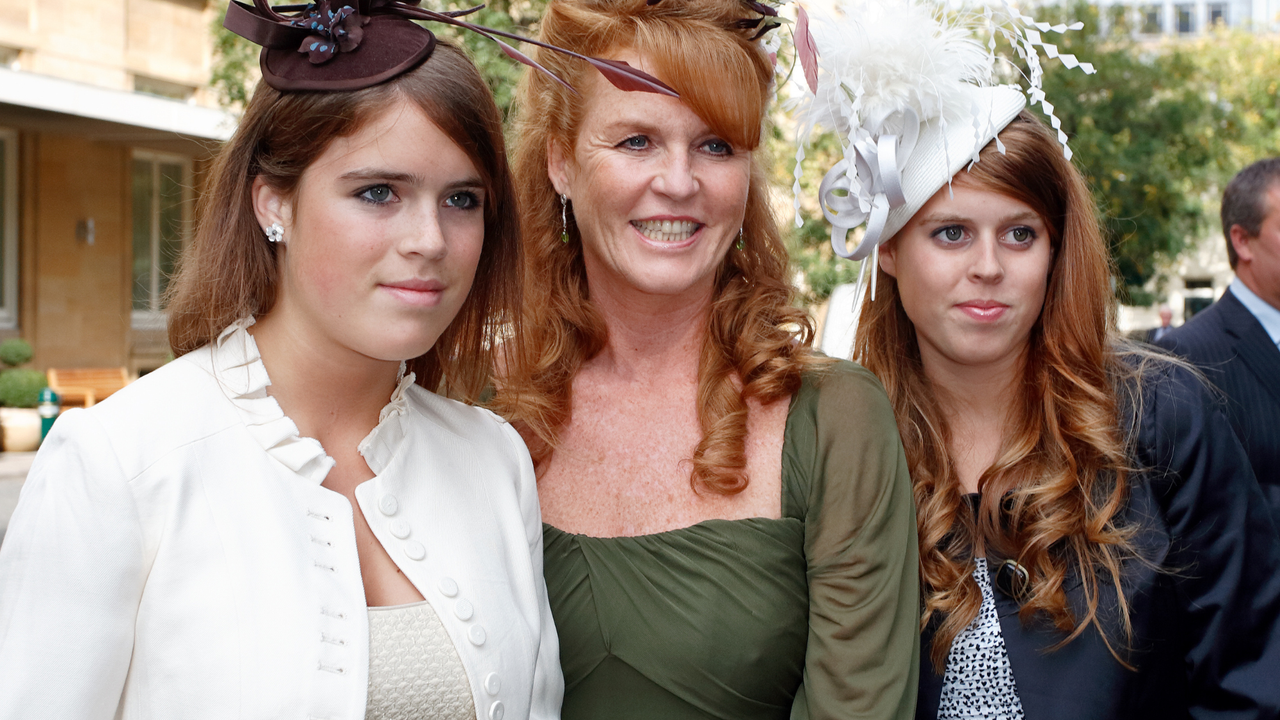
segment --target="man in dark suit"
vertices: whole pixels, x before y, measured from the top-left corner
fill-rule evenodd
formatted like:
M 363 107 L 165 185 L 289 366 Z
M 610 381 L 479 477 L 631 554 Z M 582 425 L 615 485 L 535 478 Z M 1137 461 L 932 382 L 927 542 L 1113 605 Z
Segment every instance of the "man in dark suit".
M 1164 335 L 1155 343 L 1191 361 L 1227 396 L 1228 416 L 1247 452 L 1254 471 L 1280 528 L 1280 333 L 1280 157 L 1257 162 L 1239 173 L 1225 189 L 1221 214 L 1229 258 L 1236 277 L 1220 299 L 1179 328 Z
M 1172 316 L 1172 310 L 1170 306 L 1166 304 L 1161 304 L 1158 311 L 1159 313 L 1160 325 L 1147 331 L 1143 339 L 1147 342 L 1155 344 L 1174 329 L 1171 324 Z

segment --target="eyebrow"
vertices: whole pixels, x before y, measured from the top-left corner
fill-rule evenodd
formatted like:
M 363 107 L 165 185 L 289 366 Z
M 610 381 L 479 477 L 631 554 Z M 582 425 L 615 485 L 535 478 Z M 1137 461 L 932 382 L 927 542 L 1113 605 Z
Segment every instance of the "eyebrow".
M 950 214 L 936 214 L 927 216 L 922 219 L 921 224 L 963 224 L 972 222 L 972 217 Z M 1001 224 L 1013 222 L 1031 222 L 1044 223 L 1039 215 L 1033 211 L 1025 211 L 1006 216 L 1000 219 Z
M 395 172 L 371 168 L 363 168 L 345 173 L 339 177 L 340 180 L 349 181 L 378 181 L 395 182 L 412 185 L 423 185 L 426 181 L 422 176 L 412 173 Z M 477 176 L 470 176 L 449 184 L 446 189 L 465 188 L 485 188 L 485 183 Z

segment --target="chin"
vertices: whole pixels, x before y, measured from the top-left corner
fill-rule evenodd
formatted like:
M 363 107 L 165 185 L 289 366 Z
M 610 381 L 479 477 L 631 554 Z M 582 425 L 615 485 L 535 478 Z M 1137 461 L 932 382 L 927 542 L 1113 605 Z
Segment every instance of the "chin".
M 440 333 L 427 334 L 419 333 L 412 335 L 408 334 L 397 336 L 393 332 L 389 332 L 369 343 L 364 353 L 368 356 L 382 361 L 395 362 L 410 360 L 426 353 L 435 345 Z

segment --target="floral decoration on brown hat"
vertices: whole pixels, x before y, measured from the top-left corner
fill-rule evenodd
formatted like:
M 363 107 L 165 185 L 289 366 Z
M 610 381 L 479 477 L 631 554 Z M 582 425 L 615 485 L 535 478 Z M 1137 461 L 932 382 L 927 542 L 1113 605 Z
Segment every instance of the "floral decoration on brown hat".
M 497 43 L 508 56 L 564 82 L 501 38 L 528 43 L 576 57 L 591 64 L 619 89 L 678 96 L 669 86 L 627 63 L 588 57 L 517 35 L 477 25 L 461 19 L 484 6 L 458 11 L 438 12 L 419 7 L 420 0 L 321 0 L 307 4 L 271 6 L 268 0 L 252 0 L 252 4 L 232 0 L 225 15 L 224 28 L 261 46 L 260 65 L 264 81 L 279 91 L 328 91 L 355 90 L 379 84 L 412 69 L 429 57 L 436 44 L 435 35 L 413 20 L 439 22 L 472 31 Z

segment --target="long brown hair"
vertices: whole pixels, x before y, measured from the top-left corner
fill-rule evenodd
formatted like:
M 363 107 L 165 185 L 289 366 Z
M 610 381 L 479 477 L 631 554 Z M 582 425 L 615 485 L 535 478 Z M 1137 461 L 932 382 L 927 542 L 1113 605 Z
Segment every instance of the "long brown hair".
M 950 430 L 938 402 L 938 392 L 925 377 L 915 330 L 903 307 L 895 279 L 877 268 L 877 295 L 864 301 L 854 357 L 880 378 L 893 404 L 911 473 L 916 503 L 925 611 L 921 626 L 940 618 L 931 653 L 936 668 L 942 669 L 954 637 L 976 617 L 981 604 L 981 593 L 972 575 L 975 556 L 989 548 L 1027 568 L 1032 583 L 1019 612 L 1024 622 L 1043 612 L 1070 642 L 1093 623 L 1116 654 L 1097 616 L 1103 577 L 1114 587 L 1124 636 L 1130 635 L 1127 606 L 1120 582 L 1121 564 L 1133 554 L 1129 531 L 1118 515 L 1125 505 L 1129 467 L 1129 423 L 1125 419 L 1135 371 L 1123 360 L 1114 341 L 1115 306 L 1110 261 L 1087 186 L 1046 126 L 1025 111 L 998 135 L 1007 150 L 999 152 L 992 141 L 966 173 L 966 182 L 1028 204 L 1047 223 L 1054 252 L 1044 307 L 1033 327 L 1009 437 L 1004 438 L 998 459 L 980 478 L 981 499 L 976 521 L 947 452 Z M 1063 585 L 1072 573 L 1080 578 L 1086 601 L 1082 617 L 1072 611 Z
M 584 363 L 604 349 L 608 329 L 590 299 L 578 230 L 570 215 L 567 246 L 561 242 L 561 207 L 548 176 L 547 151 L 552 142 L 571 158 L 585 100 L 539 73 L 527 73 L 518 96 L 520 144 L 513 153 L 526 247 L 525 276 L 527 295 L 524 324 L 528 353 L 507 369 L 495 406 L 521 426 L 536 463 L 551 456 L 561 428 L 570 421 L 573 378 Z M 814 328 L 805 314 L 791 305 L 792 291 L 786 279 L 789 260 L 770 207 L 768 186 L 759 158 L 753 156 L 742 250 L 730 250 L 717 273 L 713 303 L 699 362 L 698 414 L 703 435 L 692 460 L 691 482 L 696 489 L 725 494 L 738 493 L 747 486 L 745 449 L 748 397 L 767 403 L 797 390 L 802 369 L 816 360 L 809 350 Z M 762 48 L 750 39 L 754 32 L 734 25 L 752 14 L 739 0 L 649 3 L 644 0 L 552 0 L 541 24 L 541 40 L 590 56 L 602 56 L 626 48 L 649 60 L 654 74 L 678 91 L 683 102 L 718 134 L 742 149 L 757 150 L 774 67 Z M 586 88 L 595 70 L 585 62 L 544 51 L 536 59 L 578 89 Z
M 255 178 L 260 178 L 292 200 L 302 175 L 335 138 L 349 136 L 397 102 L 406 100 L 421 109 L 475 164 L 486 187 L 484 245 L 472 288 L 458 315 L 427 353 L 408 362 L 423 387 L 473 401 L 490 380 L 493 347 L 515 348 L 519 342 L 520 258 L 519 227 L 498 110 L 479 72 L 460 50 L 441 41 L 423 65 L 386 83 L 355 91 L 281 93 L 260 82 L 235 133 L 214 161 L 207 194 L 201 205 L 195 237 L 185 250 L 169 298 L 169 341 L 176 357 L 206 345 L 235 319 L 269 313 L 275 303 L 279 266 L 274 247 L 264 237 L 253 211 L 251 193 Z M 509 342 L 493 342 L 500 332 Z

